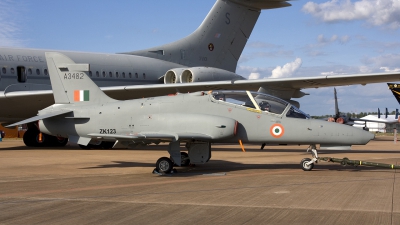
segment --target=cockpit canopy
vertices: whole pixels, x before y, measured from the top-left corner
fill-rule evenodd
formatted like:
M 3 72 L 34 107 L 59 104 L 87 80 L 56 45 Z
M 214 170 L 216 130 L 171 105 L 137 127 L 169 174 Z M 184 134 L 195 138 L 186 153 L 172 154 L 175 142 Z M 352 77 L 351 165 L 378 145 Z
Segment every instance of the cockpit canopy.
M 300 110 L 296 107 L 285 101 L 281 99 L 267 94 L 255 92 L 245 91 L 215 91 L 211 93 L 211 97 L 215 100 L 244 107 L 253 109 L 262 112 L 283 116 L 296 118 L 309 119 L 309 116 Z

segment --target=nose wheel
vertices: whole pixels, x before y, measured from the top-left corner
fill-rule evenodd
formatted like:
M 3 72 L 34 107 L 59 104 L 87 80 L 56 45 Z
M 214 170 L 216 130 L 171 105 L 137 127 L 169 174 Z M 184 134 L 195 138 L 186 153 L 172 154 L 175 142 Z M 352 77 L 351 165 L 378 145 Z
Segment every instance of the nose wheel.
M 317 152 L 316 145 L 313 144 L 308 147 L 307 152 L 311 149 L 312 159 L 308 158 L 305 158 L 301 160 L 300 165 L 304 171 L 310 171 L 314 168 L 314 164 L 317 163 L 318 163 L 318 156 Z
M 315 164 L 311 162 L 313 161 L 309 158 L 305 158 L 301 160 L 300 164 L 303 170 L 306 171 L 311 171 L 313 169 L 314 165 Z

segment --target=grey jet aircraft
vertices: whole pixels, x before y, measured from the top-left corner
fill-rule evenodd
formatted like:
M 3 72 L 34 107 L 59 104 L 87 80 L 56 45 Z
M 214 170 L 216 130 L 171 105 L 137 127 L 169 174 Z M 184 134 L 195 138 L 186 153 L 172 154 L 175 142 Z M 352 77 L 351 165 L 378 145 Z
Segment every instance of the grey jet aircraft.
M 207 89 L 219 90 L 224 89 L 247 90 L 257 91 L 273 95 L 283 99 L 299 107 L 298 102 L 290 99 L 305 96 L 301 89 L 357 84 L 364 84 L 380 82 L 400 81 L 400 73 L 384 74 L 365 74 L 273 79 L 247 80 L 235 73 L 238 60 L 262 10 L 291 6 L 286 0 L 217 0 L 215 4 L 199 27 L 191 35 L 172 43 L 143 50 L 127 52 L 118 54 L 107 54 L 80 52 L 61 52 L 78 63 L 90 63 L 89 77 L 110 97 L 121 100 L 164 95 L 177 92 L 192 92 Z M 54 103 L 49 77 L 49 73 L 44 53 L 49 50 L 31 49 L 0 48 L 0 122 L 4 125 L 34 116 L 37 111 Z M 28 126 L 28 133 L 39 132 L 31 122 Z M 55 140 L 55 145 L 65 145 L 65 141 L 59 142 Z
M 156 161 L 156 171 L 164 173 L 170 173 L 175 163 L 179 166 L 191 163 L 207 163 L 211 157 L 211 143 L 241 143 L 294 144 L 309 144 L 313 154 L 313 159 L 303 159 L 301 165 L 304 170 L 311 170 L 318 159 L 316 145 L 320 143 L 321 147 L 346 149 L 355 144 L 365 144 L 374 138 L 373 134 L 360 129 L 320 120 L 314 120 L 294 106 L 283 100 L 267 94 L 245 91 L 217 91 L 199 92 L 121 101 L 110 98 L 89 78 L 90 64 L 77 64 L 65 55 L 55 52 L 47 52 L 46 56 L 54 98 L 55 104 L 39 111 L 36 116 L 11 125 L 12 126 L 28 123 L 36 124 L 40 132 L 61 138 L 66 138 L 84 147 L 89 146 L 96 142 L 108 143 L 108 147 L 146 145 L 154 143 L 169 142 L 168 151 L 171 157 L 162 157 Z M 189 153 L 180 152 L 180 143 L 185 143 Z M 34 139 L 42 140 L 48 136 L 39 133 Z

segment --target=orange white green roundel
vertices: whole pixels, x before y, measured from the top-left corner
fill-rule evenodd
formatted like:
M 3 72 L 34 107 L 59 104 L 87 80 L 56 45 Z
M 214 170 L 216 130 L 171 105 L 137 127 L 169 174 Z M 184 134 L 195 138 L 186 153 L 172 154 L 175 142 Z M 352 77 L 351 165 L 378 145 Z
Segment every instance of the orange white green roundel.
M 280 124 L 273 124 L 270 128 L 270 132 L 271 136 L 275 138 L 279 138 L 283 136 L 284 132 L 284 127 Z

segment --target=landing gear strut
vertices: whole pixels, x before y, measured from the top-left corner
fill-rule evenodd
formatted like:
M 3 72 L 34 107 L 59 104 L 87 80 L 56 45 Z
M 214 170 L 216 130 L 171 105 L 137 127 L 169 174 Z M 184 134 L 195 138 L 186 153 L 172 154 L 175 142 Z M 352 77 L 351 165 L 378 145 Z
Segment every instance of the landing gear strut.
M 181 166 L 184 167 L 188 166 L 190 165 L 190 161 L 189 156 L 186 152 L 181 152 Z
M 300 164 L 303 170 L 306 171 L 311 171 L 313 168 L 315 163 L 318 163 L 318 156 L 316 146 L 314 143 L 307 148 L 307 152 L 311 149 L 312 159 L 308 158 L 305 158 L 301 160 Z

